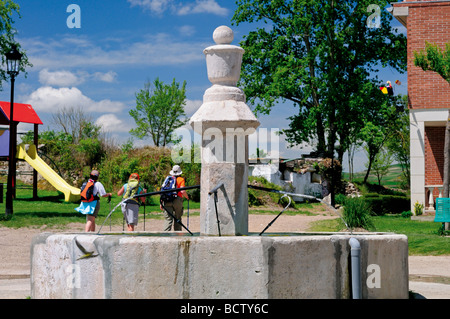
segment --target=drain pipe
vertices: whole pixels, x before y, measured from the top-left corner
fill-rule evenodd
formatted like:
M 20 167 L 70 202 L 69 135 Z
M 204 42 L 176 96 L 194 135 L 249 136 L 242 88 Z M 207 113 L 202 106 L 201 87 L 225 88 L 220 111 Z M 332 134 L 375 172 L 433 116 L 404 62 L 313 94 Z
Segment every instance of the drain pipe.
M 361 265 L 360 259 L 360 255 L 361 247 L 359 241 L 355 238 L 351 237 L 349 242 L 351 249 L 351 275 L 352 291 L 352 295 L 353 299 L 361 299 L 361 280 L 360 263 Z

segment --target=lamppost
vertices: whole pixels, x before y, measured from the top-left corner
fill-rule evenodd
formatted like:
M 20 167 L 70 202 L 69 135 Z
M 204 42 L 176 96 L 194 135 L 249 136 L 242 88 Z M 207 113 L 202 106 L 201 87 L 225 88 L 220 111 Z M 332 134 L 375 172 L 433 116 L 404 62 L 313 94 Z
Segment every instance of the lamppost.
M 8 174 L 6 198 L 6 204 L 5 215 L 10 217 L 13 213 L 13 198 L 15 194 L 15 187 L 16 177 L 15 179 L 16 171 L 16 155 L 17 133 L 17 124 L 14 120 L 14 88 L 15 78 L 19 73 L 20 64 L 22 55 L 17 49 L 16 45 L 13 44 L 10 51 L 5 54 L 6 58 L 7 66 L 7 72 L 11 78 L 11 91 L 10 114 L 10 130 L 9 151 Z

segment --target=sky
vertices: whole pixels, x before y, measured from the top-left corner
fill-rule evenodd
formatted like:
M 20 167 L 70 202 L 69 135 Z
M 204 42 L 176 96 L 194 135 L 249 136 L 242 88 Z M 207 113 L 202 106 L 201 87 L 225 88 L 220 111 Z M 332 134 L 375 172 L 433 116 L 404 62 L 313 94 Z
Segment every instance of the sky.
M 243 36 L 256 29 L 256 25 L 247 23 L 236 26 L 230 23 L 237 6 L 234 0 L 32 0 L 15 0 L 20 6 L 20 18 L 15 16 L 16 39 L 26 51 L 32 67 L 27 69 L 27 74 L 20 73 L 15 82 L 15 102 L 31 104 L 43 122 L 39 130 L 53 129 L 51 115 L 61 107 L 81 107 L 110 137 L 120 144 L 125 143 L 131 136 L 128 131 L 136 125 L 128 112 L 135 107 L 135 94 L 144 87 L 145 83 L 158 78 L 168 85 L 174 79 L 180 83 L 186 80 L 186 114 L 191 117 L 201 105 L 204 92 L 212 85 L 208 80 L 203 49 L 214 44 L 212 34 L 217 26 L 226 25 L 234 30 L 234 45 L 238 45 Z M 269 130 L 288 128 L 289 123 L 288 117 L 294 114 L 295 108 L 289 102 L 275 106 L 269 116 L 258 115 L 260 127 Z M 311 152 L 311 146 L 289 148 L 281 135 L 279 147 L 265 146 L 278 149 L 281 157 L 292 158 Z M 403 84 L 396 88 L 396 93 L 406 94 L 407 81 L 406 74 L 399 74 L 387 67 L 379 75 L 381 80 L 395 82 L 398 78 Z M 355 171 L 364 169 L 365 157 L 362 151 L 355 156 Z M 0 96 L 0 101 L 10 101 L 10 83 L 4 83 Z M 139 140 L 134 138 L 136 145 L 152 145 L 151 139 Z M 18 132 L 32 130 L 32 125 L 21 123 Z M 405 33 L 405 29 L 394 18 L 392 26 Z

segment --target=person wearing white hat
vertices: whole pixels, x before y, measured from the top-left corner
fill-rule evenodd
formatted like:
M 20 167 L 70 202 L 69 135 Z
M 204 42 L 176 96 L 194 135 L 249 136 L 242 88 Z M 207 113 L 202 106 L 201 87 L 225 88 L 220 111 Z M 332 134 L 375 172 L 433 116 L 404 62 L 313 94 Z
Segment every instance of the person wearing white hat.
M 177 192 L 176 196 L 171 200 L 167 200 L 163 201 L 165 208 L 170 212 L 168 213 L 166 210 L 164 210 L 162 205 L 160 205 L 161 210 L 163 210 L 165 218 L 164 231 L 171 231 L 173 224 L 173 231 L 182 231 L 182 226 L 176 222 L 174 223 L 173 217 L 169 214 L 170 213 L 175 216 L 180 222 L 183 214 L 183 198 L 190 199 L 186 191 L 182 189 L 182 191 Z M 183 177 L 181 177 L 182 173 L 181 167 L 179 165 L 175 165 L 169 173 L 170 174 L 166 179 L 166 181 L 169 177 L 173 177 L 175 180 L 175 188 L 181 188 L 185 187 L 185 181 Z

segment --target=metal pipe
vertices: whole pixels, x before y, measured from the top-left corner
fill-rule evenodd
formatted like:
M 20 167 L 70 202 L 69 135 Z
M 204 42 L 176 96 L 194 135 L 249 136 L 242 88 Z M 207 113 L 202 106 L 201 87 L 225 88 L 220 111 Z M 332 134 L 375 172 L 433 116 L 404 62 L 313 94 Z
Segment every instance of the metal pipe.
M 193 189 L 200 188 L 200 185 L 195 185 L 197 186 L 189 186 L 180 188 L 176 188 L 168 190 L 164 190 L 147 193 L 134 195 L 132 198 L 137 198 L 151 196 L 165 193 L 172 192 L 178 192 L 184 190 L 188 190 Z
M 289 202 L 279 214 L 266 226 L 262 232 L 260 232 L 259 236 L 263 236 L 262 235 L 275 221 L 290 205 L 291 203 L 291 198 L 287 195 L 285 194 L 280 198 L 280 202 L 283 197 L 288 197 L 289 201 Z
M 353 237 L 349 239 L 349 244 L 351 248 L 351 277 L 352 291 L 352 295 L 353 299 L 361 299 L 361 279 L 360 264 L 361 266 L 360 255 L 361 247 L 359 241 Z
M 338 210 L 323 200 L 319 198 L 317 198 L 313 196 L 301 194 L 292 193 L 264 187 L 252 185 L 248 185 L 248 188 L 276 193 L 288 195 L 292 197 L 300 197 L 320 202 L 326 205 L 326 207 L 331 208 L 334 213 L 338 215 L 344 224 L 351 234 L 352 234 L 352 229 L 349 227 L 344 219 L 338 211 Z
M 208 194 L 210 195 L 217 192 L 219 188 L 223 187 L 224 185 L 224 183 L 222 182 L 220 183 L 216 186 L 210 191 L 209 192 Z
M 142 194 L 135 195 L 131 198 L 137 198 L 149 196 L 156 195 L 164 193 L 178 191 L 200 188 L 200 184 L 195 186 L 191 186 L 180 188 L 175 188 L 175 189 L 159 191 Z M 110 212 L 101 226 L 97 234 L 100 234 L 101 231 L 103 226 L 108 219 L 115 210 L 124 202 L 129 199 L 128 197 L 128 199 L 124 199 L 115 206 Z M 123 222 L 123 232 L 124 230 L 124 220 Z M 182 227 L 186 228 L 183 224 Z M 192 234 L 188 229 L 187 230 Z
M 214 194 L 214 201 L 216 217 L 217 222 L 218 232 L 219 237 L 221 236 L 220 223 L 219 217 L 218 215 L 217 204 L 218 200 L 217 193 L 220 188 L 224 187 L 224 183 L 222 182 L 221 182 L 210 191 L 209 192 L 208 194 L 210 195 Z

